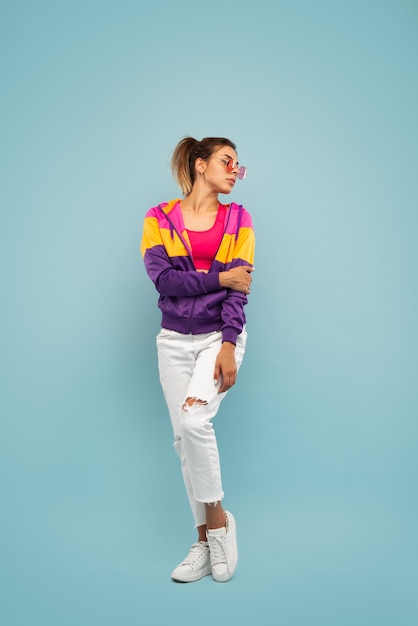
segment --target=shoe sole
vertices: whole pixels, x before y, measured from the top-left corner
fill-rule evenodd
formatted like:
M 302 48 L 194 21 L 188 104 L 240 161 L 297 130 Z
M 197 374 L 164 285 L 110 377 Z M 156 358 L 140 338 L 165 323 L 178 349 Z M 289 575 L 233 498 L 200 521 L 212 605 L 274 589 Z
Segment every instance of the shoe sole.
M 211 566 L 209 565 L 205 568 L 197 572 L 191 572 L 187 575 L 171 575 L 172 580 L 178 582 L 195 582 L 206 576 L 210 575 L 212 573 Z

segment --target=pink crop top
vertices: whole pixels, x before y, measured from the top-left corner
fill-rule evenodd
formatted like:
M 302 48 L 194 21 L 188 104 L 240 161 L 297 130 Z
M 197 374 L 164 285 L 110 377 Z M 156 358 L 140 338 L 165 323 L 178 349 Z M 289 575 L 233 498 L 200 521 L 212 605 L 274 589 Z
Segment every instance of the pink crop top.
M 226 209 L 224 205 L 220 205 L 215 222 L 211 229 L 204 231 L 195 231 L 187 229 L 191 245 L 194 264 L 197 270 L 209 270 L 217 252 L 222 239 Z

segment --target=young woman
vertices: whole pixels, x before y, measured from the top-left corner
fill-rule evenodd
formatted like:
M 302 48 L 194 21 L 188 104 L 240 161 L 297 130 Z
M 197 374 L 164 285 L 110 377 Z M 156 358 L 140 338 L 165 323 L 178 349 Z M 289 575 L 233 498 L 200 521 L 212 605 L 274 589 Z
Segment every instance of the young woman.
M 147 272 L 159 293 L 158 305 L 162 313 L 161 331 L 157 337 L 158 360 L 160 380 L 174 430 L 174 447 L 180 458 L 184 481 L 199 538 L 185 559 L 172 572 L 171 577 L 176 581 L 191 582 L 211 574 L 216 581 L 225 582 L 231 578 L 237 566 L 238 556 L 234 516 L 223 508 L 222 501 L 224 496 L 217 443 L 212 421 L 226 393 L 234 384 L 244 355 L 246 339 L 244 307 L 250 290 L 254 251 L 254 234 L 250 215 L 240 204 L 220 204 L 218 194 L 230 194 L 237 180 L 245 177 L 246 169 L 239 165 L 234 143 L 225 138 L 206 138 L 201 141 L 186 136 L 175 148 L 172 159 L 173 173 L 183 192 L 184 200 L 177 199 L 150 209 L 145 216 L 141 250 Z

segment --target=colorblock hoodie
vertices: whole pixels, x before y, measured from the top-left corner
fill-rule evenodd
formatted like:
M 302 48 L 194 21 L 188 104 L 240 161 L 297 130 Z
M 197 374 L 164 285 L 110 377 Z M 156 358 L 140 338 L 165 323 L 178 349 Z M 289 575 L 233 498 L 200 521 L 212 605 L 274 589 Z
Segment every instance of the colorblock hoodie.
M 197 271 L 194 265 L 190 242 L 181 211 L 179 198 L 152 208 L 147 212 L 144 222 L 141 250 L 147 272 L 159 293 L 158 305 L 162 313 L 162 327 L 186 334 L 198 334 L 222 330 L 223 340 L 236 344 L 237 335 L 242 332 L 246 320 L 243 306 L 247 305 L 247 295 L 234 290 L 222 288 L 219 281 L 219 273 L 241 265 L 253 267 L 255 240 L 251 217 L 244 207 L 235 203 L 227 204 L 223 235 L 217 252 L 208 273 Z

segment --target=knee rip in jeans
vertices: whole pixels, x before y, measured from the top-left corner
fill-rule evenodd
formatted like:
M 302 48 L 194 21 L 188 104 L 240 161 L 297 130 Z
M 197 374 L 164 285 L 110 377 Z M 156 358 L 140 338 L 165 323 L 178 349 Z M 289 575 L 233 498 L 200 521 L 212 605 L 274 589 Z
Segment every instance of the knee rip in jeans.
M 187 410 L 188 408 L 195 407 L 205 406 L 209 403 L 208 402 L 204 400 L 202 400 L 196 397 L 188 397 L 182 406 L 182 410 Z

